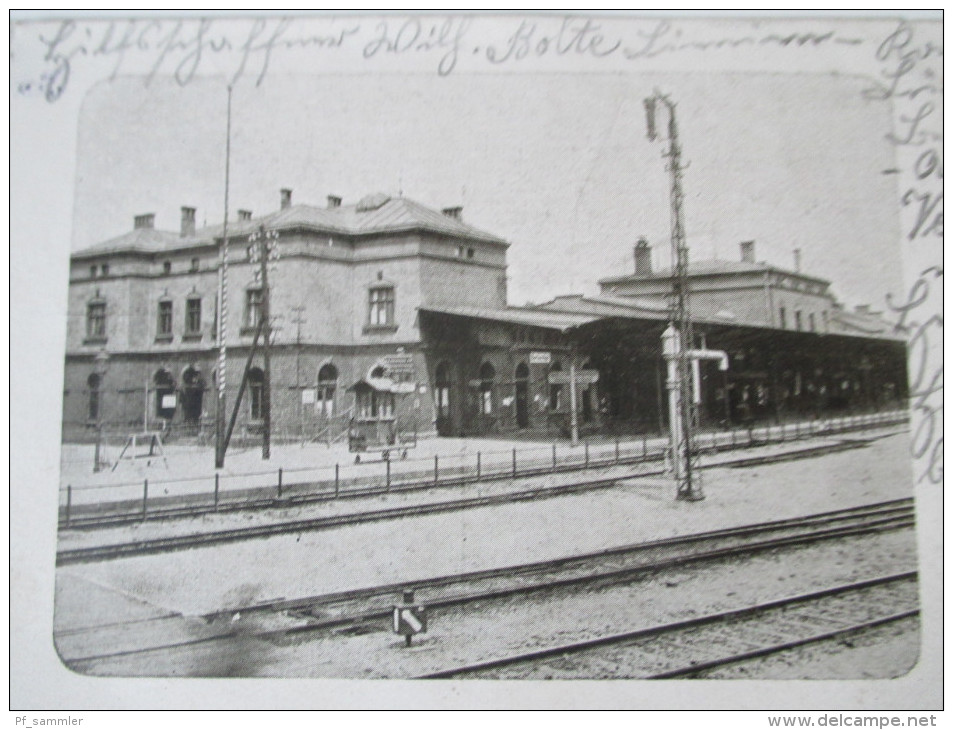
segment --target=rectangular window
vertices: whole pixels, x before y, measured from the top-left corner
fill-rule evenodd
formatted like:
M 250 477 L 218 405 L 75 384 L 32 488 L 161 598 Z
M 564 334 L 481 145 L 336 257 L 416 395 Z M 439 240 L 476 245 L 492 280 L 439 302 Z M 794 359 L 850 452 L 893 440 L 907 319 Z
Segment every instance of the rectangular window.
M 105 339 L 106 335 L 106 306 L 104 302 L 94 302 L 87 305 L 87 337 L 91 339 Z
M 161 301 L 158 303 L 157 326 L 157 336 L 172 336 L 172 327 L 173 305 L 171 301 Z
M 197 298 L 188 298 L 186 304 L 186 332 L 189 334 L 199 334 L 201 327 L 201 299 Z
M 809 328 L 811 332 L 817 331 L 816 330 L 815 316 L 814 313 L 809 313 Z
M 370 290 L 369 295 L 369 322 L 370 326 L 391 326 L 394 322 L 394 289 L 391 287 L 378 287 Z
M 190 270 L 193 272 L 197 272 L 200 267 L 200 258 L 192 258 L 191 263 Z
M 784 307 L 779 307 L 779 321 L 781 329 L 786 329 L 786 311 Z
M 795 312 L 795 328 L 798 332 L 802 330 L 802 318 L 801 314 L 802 314 L 800 310 Z
M 258 289 L 251 289 L 246 291 L 245 322 L 245 327 L 257 327 L 260 321 L 261 316 L 262 298 L 262 290 Z

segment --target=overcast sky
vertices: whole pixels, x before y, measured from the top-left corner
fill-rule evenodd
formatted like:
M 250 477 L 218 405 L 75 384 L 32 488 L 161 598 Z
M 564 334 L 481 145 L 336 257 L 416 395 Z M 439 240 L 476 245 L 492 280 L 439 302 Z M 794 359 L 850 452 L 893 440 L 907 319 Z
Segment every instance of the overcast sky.
M 863 79 L 841 76 L 697 73 L 689 75 L 644 74 L 389 76 L 380 75 L 269 77 L 260 88 L 239 84 L 233 95 L 230 211 L 245 207 L 258 215 L 277 209 L 282 186 L 294 189 L 294 202 L 324 205 L 329 192 L 343 197 L 346 205 L 371 192 L 401 193 L 435 209 L 462 204 L 465 221 L 509 240 L 510 303 L 541 302 L 562 293 L 596 293 L 598 279 L 632 271 L 632 245 L 644 234 L 654 246 L 656 267 L 669 265 L 669 181 L 661 144 L 646 139 L 643 99 L 658 88 L 675 99 L 683 149 L 686 226 L 691 259 L 739 259 L 738 242 L 755 239 L 757 259 L 793 269 L 793 248 L 802 248 L 803 271 L 832 280 L 834 293 L 849 304 L 870 303 L 882 309 L 885 293 L 901 289 L 895 178 L 882 172 L 895 164 L 884 134 L 890 127 L 888 106 L 862 100 Z M 96 86 L 85 99 L 80 123 L 73 246 L 77 250 L 130 230 L 135 214 L 155 212 L 157 228 L 177 230 L 181 205 L 198 207 L 198 223 L 219 224 L 223 214 L 226 100 L 224 79 L 197 80 L 185 88 L 159 78 L 147 89 L 140 79 L 122 78 Z

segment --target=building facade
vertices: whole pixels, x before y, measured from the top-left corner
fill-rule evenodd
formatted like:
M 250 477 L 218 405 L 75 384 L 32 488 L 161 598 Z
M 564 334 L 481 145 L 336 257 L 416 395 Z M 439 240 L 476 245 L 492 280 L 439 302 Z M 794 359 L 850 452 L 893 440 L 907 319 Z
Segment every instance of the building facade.
M 581 432 L 635 432 L 665 428 L 662 334 L 669 321 L 670 272 L 652 273 L 647 242 L 637 244 L 634 273 L 601 281 L 600 296 L 563 296 L 533 308 L 506 305 L 506 241 L 463 221 L 461 208 L 431 209 L 411 200 L 376 193 L 349 205 L 331 195 L 324 206 L 293 204 L 291 190 L 282 190 L 278 210 L 257 218 L 243 210 L 227 227 L 227 273 L 225 293 L 226 406 L 230 414 L 241 391 L 235 433 L 252 438 L 261 432 L 268 395 L 274 437 L 334 441 L 359 427 L 372 438 L 387 439 L 397 430 L 445 436 L 531 431 L 556 437 L 569 433 L 573 404 Z M 218 294 L 224 227 L 195 228 L 195 209 L 183 207 L 179 230 L 158 230 L 152 214 L 135 216 L 132 231 L 71 256 L 63 422 L 65 440 L 89 438 L 101 427 L 114 434 L 162 430 L 168 435 L 207 436 L 214 430 L 219 353 Z M 730 352 L 729 374 L 701 369 L 704 419 L 728 423 L 839 408 L 882 405 L 905 396 L 905 351 L 902 338 L 872 313 L 846 313 L 834 300 L 826 280 L 755 263 L 752 243 L 736 265 L 706 263 L 691 270 L 692 308 L 700 345 Z M 265 304 L 258 236 L 274 244 L 265 264 L 271 334 L 267 351 L 255 341 Z

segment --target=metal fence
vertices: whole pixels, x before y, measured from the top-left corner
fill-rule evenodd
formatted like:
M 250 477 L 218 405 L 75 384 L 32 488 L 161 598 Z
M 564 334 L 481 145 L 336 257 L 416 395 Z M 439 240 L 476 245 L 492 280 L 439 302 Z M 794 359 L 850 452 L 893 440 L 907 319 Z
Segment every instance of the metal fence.
M 261 506 L 362 497 L 425 488 L 455 487 L 472 483 L 661 461 L 665 458 L 668 442 L 662 437 L 644 435 L 636 439 L 592 440 L 572 446 L 564 442 L 500 450 L 486 450 L 401 459 L 339 463 L 329 466 L 273 469 L 236 474 L 216 474 L 190 478 L 154 479 L 106 485 L 68 485 L 60 489 L 60 525 L 67 527 L 86 521 L 113 518 L 146 519 L 183 513 L 189 514 Z M 910 419 L 906 411 L 885 412 L 703 432 L 697 438 L 699 451 L 714 453 L 727 450 L 782 443 L 904 423 Z

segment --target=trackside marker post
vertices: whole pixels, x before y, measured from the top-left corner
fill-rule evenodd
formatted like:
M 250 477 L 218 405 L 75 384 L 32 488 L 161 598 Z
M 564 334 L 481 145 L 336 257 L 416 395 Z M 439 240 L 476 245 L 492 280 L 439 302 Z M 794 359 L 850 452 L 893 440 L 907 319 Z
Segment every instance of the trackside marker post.
M 404 590 L 403 595 L 403 603 L 393 605 L 392 625 L 394 633 L 403 635 L 405 639 L 405 646 L 409 648 L 412 644 L 412 639 L 415 634 L 427 632 L 427 607 L 422 605 L 414 605 L 414 590 Z

